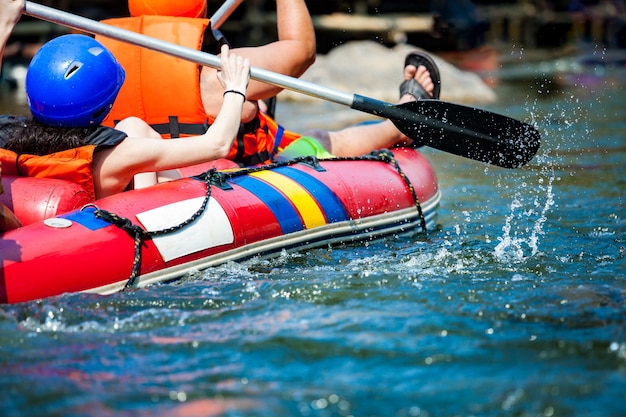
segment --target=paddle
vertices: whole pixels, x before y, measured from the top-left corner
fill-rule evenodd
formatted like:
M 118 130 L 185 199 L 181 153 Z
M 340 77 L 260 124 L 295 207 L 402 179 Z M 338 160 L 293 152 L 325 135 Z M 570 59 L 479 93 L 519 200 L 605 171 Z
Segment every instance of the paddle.
M 244 0 L 228 0 L 210 17 L 211 27 L 214 29 L 218 29 L 232 13 Z
M 507 168 L 517 168 L 529 162 L 536 153 L 540 145 L 540 134 L 534 127 L 514 119 L 487 111 L 436 100 L 426 100 L 396 105 L 355 94 L 350 94 L 259 68 L 253 67 L 251 71 L 251 78 L 294 91 L 348 106 L 354 109 L 389 119 L 406 135 L 420 145 L 422 144 L 461 156 Z M 26 0 L 24 13 L 34 17 L 90 33 L 97 34 L 168 54 L 203 65 L 220 69 L 220 60 L 217 56 L 177 45 L 44 6 Z

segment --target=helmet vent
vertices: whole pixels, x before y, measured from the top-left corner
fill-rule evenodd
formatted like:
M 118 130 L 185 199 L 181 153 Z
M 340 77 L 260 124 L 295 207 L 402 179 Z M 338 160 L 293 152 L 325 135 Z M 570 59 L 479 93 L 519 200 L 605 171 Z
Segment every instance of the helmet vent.
M 99 56 L 105 50 L 101 47 L 95 46 L 88 49 L 89 53 L 90 53 L 95 56 Z
M 83 66 L 83 62 L 74 61 L 70 66 L 66 72 L 64 77 L 65 79 L 69 79 L 73 75 Z

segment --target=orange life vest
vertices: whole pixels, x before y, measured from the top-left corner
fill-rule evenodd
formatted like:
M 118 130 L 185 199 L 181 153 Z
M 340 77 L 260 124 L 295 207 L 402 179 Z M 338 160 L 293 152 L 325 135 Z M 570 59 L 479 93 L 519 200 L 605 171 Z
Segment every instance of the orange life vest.
M 126 79 L 112 109 L 103 124 L 111 127 L 118 121 L 130 116 L 138 117 L 144 120 L 164 137 L 175 137 L 204 134 L 215 118 L 207 114 L 202 103 L 200 84 L 200 66 L 192 62 L 104 37 L 97 38 L 112 52 L 126 71 Z M 211 22 L 206 19 L 146 15 L 137 17 L 110 19 L 102 22 L 196 50 L 201 50 L 205 33 Z M 232 148 L 229 153 L 228 158 L 242 165 L 253 165 L 269 161 L 279 147 L 287 146 L 279 142 L 283 135 L 281 127 L 260 111 L 251 122 L 242 125 Z
M 80 147 L 58 152 L 52 154 L 41 156 L 26 154 L 19 155 L 14 152 L 0 148 L 0 163 L 2 163 L 2 173 L 6 175 L 27 176 L 31 177 L 64 179 L 79 184 L 95 199 L 95 192 L 92 168 L 93 155 L 97 145 L 85 145 Z
M 198 125 L 208 125 L 206 113 L 204 109 L 200 92 L 200 66 L 186 60 L 105 37 L 97 37 L 116 57 L 126 72 L 126 79 L 110 112 L 103 124 L 112 127 L 118 121 L 130 116 L 137 117 L 156 127 L 159 132 L 170 132 L 169 125 L 176 122 L 169 118 L 176 118 L 182 128 L 185 124 Z M 208 19 L 175 18 L 163 16 L 141 16 L 106 20 L 102 22 L 121 28 L 196 50 L 200 50 L 205 31 L 209 24 Z M 175 130 L 171 136 L 177 137 Z
M 243 124 L 227 157 L 229 159 L 246 166 L 254 165 L 271 162 L 272 157 L 302 135 L 293 132 L 287 131 L 269 116 L 258 110 L 256 117 L 250 122 Z

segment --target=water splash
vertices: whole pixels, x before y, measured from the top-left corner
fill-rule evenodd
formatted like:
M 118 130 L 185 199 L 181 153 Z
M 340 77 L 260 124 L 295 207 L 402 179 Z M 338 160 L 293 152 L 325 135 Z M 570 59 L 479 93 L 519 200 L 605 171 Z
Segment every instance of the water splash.
M 554 163 L 545 155 L 537 155 L 537 160 L 541 166 L 541 174 L 537 181 L 537 187 L 530 187 L 526 181 L 522 182 L 521 187 L 514 197 L 510 205 L 510 213 L 505 219 L 505 223 L 502 228 L 503 236 L 496 238 L 499 242 L 494 249 L 494 255 L 500 262 L 512 262 L 516 263 L 523 262 L 526 258 L 536 256 L 539 252 L 540 236 L 544 234 L 543 228 L 547 220 L 547 214 L 555 204 L 553 188 L 553 182 L 557 179 L 554 168 Z M 529 220 L 533 226 L 514 230 L 514 225 L 528 223 Z M 562 109 L 558 119 L 567 120 L 566 110 Z M 534 193 L 535 196 L 530 203 L 525 200 Z M 570 128 L 573 124 L 567 121 L 566 128 Z M 548 120 L 556 116 L 549 113 Z M 538 116 L 530 111 L 534 119 Z M 536 107 L 536 102 L 530 108 Z M 536 119 L 534 124 L 538 125 Z
M 531 116 L 531 124 L 538 128 L 543 127 L 542 137 L 545 142 L 541 152 L 536 155 L 535 164 L 539 168 L 537 180 L 526 179 L 516 191 L 509 206 L 510 212 L 506 217 L 501 236 L 497 238 L 498 242 L 494 249 L 495 258 L 502 262 L 518 263 L 540 254 L 540 243 L 550 211 L 555 205 L 554 183 L 562 180 L 561 176 L 568 160 L 579 152 L 581 145 L 580 140 L 593 136 L 588 124 L 587 114 L 592 112 L 593 103 L 589 100 L 580 100 L 587 95 L 582 95 L 580 90 L 574 89 L 554 104 L 546 105 L 546 96 L 562 94 L 556 80 L 545 73 L 536 80 L 535 89 L 527 98 L 525 113 Z M 508 180 L 504 177 L 503 182 Z

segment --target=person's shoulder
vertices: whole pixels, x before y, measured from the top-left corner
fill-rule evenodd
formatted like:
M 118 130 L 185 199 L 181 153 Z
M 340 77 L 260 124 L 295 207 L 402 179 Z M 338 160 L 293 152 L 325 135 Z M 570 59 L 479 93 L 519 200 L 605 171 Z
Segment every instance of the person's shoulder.
M 87 142 L 98 147 L 103 146 L 114 146 L 118 144 L 122 141 L 127 137 L 126 133 L 107 126 L 98 126 L 87 138 Z

